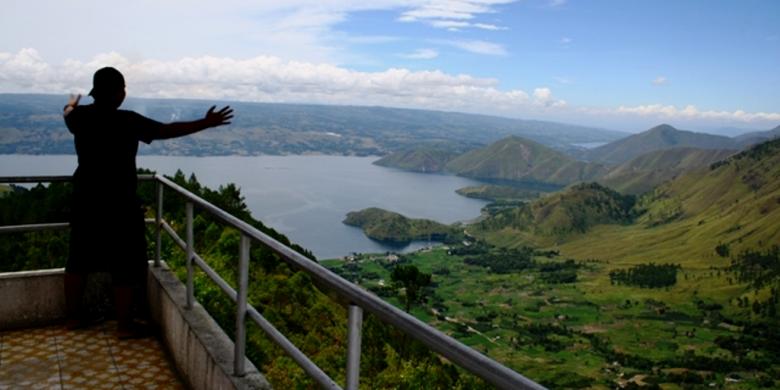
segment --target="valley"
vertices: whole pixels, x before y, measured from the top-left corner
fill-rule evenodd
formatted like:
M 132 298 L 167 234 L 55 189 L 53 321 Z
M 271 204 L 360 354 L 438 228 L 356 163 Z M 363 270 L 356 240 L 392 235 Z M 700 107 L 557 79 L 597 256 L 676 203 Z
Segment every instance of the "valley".
M 775 386 L 780 363 L 777 308 L 780 301 L 780 180 L 780 140 L 766 142 L 703 168 L 682 174 L 641 196 L 623 195 L 596 184 L 578 184 L 552 194 L 495 209 L 487 208 L 487 217 L 466 227 L 466 240 L 397 257 L 362 255 L 348 261 L 325 261 L 336 272 L 400 306 L 405 295 L 403 287 L 391 279 L 390 270 L 401 265 L 413 266 L 432 276 L 426 297 L 411 309 L 411 313 L 550 387 L 597 387 L 685 388 L 693 387 L 759 388 Z

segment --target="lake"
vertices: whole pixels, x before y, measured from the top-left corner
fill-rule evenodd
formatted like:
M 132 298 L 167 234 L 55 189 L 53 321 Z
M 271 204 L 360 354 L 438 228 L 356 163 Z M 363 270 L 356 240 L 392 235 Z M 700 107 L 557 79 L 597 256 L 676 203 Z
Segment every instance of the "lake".
M 235 183 L 239 186 L 254 217 L 287 236 L 293 241 L 310 250 L 320 259 L 341 257 L 356 252 L 411 251 L 425 246 L 428 242 L 414 242 L 404 247 L 390 246 L 367 238 L 360 229 L 342 224 L 346 213 L 369 207 L 378 207 L 397 212 L 412 218 L 425 218 L 447 223 L 468 220 L 479 216 L 481 208 L 486 202 L 457 195 L 454 191 L 459 188 L 481 183 L 469 179 L 447 175 L 414 173 L 372 165 L 376 157 L 311 156 L 224 156 L 214 157 L 138 156 L 138 166 L 171 175 L 180 169 L 188 176 L 193 172 L 202 184 L 216 189 L 220 184 Z M 76 155 L 0 155 L 0 175 L 70 175 L 76 167 Z

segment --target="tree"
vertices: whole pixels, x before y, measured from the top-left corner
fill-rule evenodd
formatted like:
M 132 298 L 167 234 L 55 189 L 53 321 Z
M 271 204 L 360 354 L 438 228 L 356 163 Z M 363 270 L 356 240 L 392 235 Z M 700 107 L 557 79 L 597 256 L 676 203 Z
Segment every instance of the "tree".
M 415 265 L 399 265 L 394 268 L 391 274 L 391 279 L 396 285 L 405 289 L 405 311 L 409 312 L 412 304 L 423 302 L 428 294 L 427 287 L 431 285 L 431 274 L 421 272 Z

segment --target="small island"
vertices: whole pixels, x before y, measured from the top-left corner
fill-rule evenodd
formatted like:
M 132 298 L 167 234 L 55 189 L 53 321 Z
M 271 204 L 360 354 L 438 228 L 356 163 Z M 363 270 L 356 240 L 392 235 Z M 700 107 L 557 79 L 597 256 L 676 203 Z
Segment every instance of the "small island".
M 426 219 L 411 219 L 397 213 L 378 208 L 368 208 L 358 211 L 349 212 L 342 223 L 352 226 L 360 227 L 369 238 L 386 243 L 399 244 L 405 244 L 415 240 L 426 240 L 443 241 L 455 233 L 456 229 L 450 226 Z
M 459 189 L 455 191 L 460 195 L 471 198 L 487 200 L 493 202 L 522 200 L 526 201 L 535 199 L 540 196 L 541 191 L 508 186 L 494 185 L 481 185 L 479 186 L 470 186 Z

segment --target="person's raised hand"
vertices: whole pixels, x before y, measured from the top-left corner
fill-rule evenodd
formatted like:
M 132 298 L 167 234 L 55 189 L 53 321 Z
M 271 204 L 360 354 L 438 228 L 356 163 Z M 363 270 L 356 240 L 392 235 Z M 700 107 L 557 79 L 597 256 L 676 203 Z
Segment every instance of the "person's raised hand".
M 64 110 L 64 114 L 66 115 L 72 111 L 76 106 L 78 106 L 81 96 L 80 94 L 75 95 L 71 94 L 68 102 L 65 106 L 63 110 Z
M 209 127 L 215 127 L 230 124 L 230 121 L 233 117 L 233 110 L 230 106 L 226 106 L 219 110 L 215 112 L 216 106 L 212 106 L 205 115 L 204 120 L 208 128 Z

